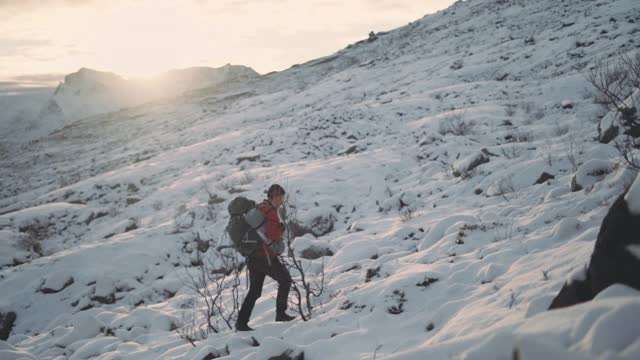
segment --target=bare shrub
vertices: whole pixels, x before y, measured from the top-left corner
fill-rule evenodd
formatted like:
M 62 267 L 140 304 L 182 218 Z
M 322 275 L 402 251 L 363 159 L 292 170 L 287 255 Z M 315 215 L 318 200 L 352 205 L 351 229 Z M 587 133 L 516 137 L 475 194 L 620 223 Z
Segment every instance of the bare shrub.
M 413 217 L 413 211 L 411 208 L 407 207 L 401 211 L 401 221 L 404 223 L 410 222 Z
M 501 196 L 507 201 L 511 200 L 514 196 L 515 190 L 515 185 L 514 187 L 512 176 L 505 176 L 500 179 L 497 183 L 496 195 Z
M 252 174 L 248 171 L 244 171 L 243 174 L 240 179 L 238 185 L 244 186 L 245 185 L 251 184 L 255 179 L 255 177 L 251 175 Z
M 534 120 L 538 120 L 538 121 L 542 119 L 546 116 L 546 113 L 544 109 L 542 108 L 538 108 L 532 115 Z
M 178 334 L 193 345 L 198 341 L 206 339 L 212 334 L 219 333 L 224 327 L 232 330 L 240 307 L 240 275 L 243 264 L 235 251 L 227 246 L 223 246 L 218 239 L 212 239 L 207 241 L 212 245 L 207 247 L 207 251 L 202 253 L 200 245 L 191 254 L 194 258 L 183 264 L 184 270 L 181 274 L 185 285 L 195 293 L 193 301 L 191 317 L 178 329 Z M 201 242 L 199 233 L 194 233 L 194 238 L 197 244 Z
M 552 166 L 553 160 L 553 150 L 551 141 L 548 137 L 545 141 L 542 151 L 542 156 L 545 162 L 550 166 Z
M 287 251 L 286 256 L 280 256 L 280 260 L 288 269 L 291 274 L 292 280 L 291 288 L 293 295 L 293 299 L 289 299 L 294 311 L 300 315 L 303 321 L 308 321 L 312 317 L 314 306 L 313 299 L 317 299 L 321 297 L 325 288 L 325 266 L 323 256 L 321 260 L 320 270 L 311 275 L 307 273 L 308 268 L 313 265 L 312 261 L 304 261 L 297 258 L 292 246 L 293 240 L 291 231 L 287 229 Z M 285 224 L 292 223 L 299 223 L 296 217 L 296 207 L 288 204 L 289 200 L 288 195 L 285 204 L 284 209 L 292 209 L 292 211 L 283 211 L 281 214 Z
M 598 137 L 601 142 L 608 142 L 615 138 L 614 145 L 626 163 L 635 169 L 640 169 L 640 163 L 637 158 L 637 151 L 640 147 L 640 118 L 637 110 L 636 97 L 632 96 L 634 92 L 640 90 L 640 54 L 636 52 L 635 56 L 621 53 L 613 59 L 599 61 L 596 65 L 587 75 L 587 79 L 596 90 L 598 102 L 608 110 L 616 112 L 618 126 L 624 130 L 623 136 L 616 137 L 617 131 L 612 134 L 605 134 L 616 125 L 603 130 L 601 121 L 598 125 Z
M 521 131 L 516 131 L 515 133 L 509 134 L 505 136 L 505 140 L 506 140 L 511 143 L 515 142 L 518 143 L 527 143 L 532 141 L 534 137 L 533 136 L 531 132 Z
M 43 256 L 42 242 L 49 237 L 49 229 L 51 225 L 48 223 L 43 223 L 37 222 L 27 226 L 19 229 L 22 234 L 21 235 L 17 244 L 19 248 L 23 250 L 28 251 L 39 256 Z
M 151 206 L 155 211 L 159 211 L 162 210 L 163 206 L 163 205 L 162 201 L 158 200 L 156 201 L 154 201 Z
M 216 205 L 223 203 L 225 199 L 220 197 L 216 194 L 210 191 L 206 183 L 203 183 L 202 186 L 204 190 L 208 194 L 207 207 L 207 220 L 211 222 L 216 222 L 217 218 Z
M 503 226 L 497 226 L 495 229 L 495 236 L 494 238 L 496 242 L 501 241 L 510 240 L 513 236 L 513 228 L 514 226 L 513 221 L 508 221 L 508 222 L 504 224 L 500 224 Z
M 508 159 L 514 159 L 520 157 L 520 156 L 522 152 L 517 146 L 504 146 L 500 148 L 502 155 L 506 157 Z
M 527 115 L 531 114 L 531 113 L 533 109 L 533 103 L 529 102 L 522 102 L 520 106 L 525 114 Z
M 439 127 L 438 131 L 441 135 L 452 134 L 458 136 L 462 136 L 466 135 L 471 134 L 472 130 L 476 123 L 472 121 L 465 121 L 464 118 L 465 115 L 464 112 L 456 112 L 446 118 L 439 123 Z
M 573 136 L 569 136 L 569 148 L 566 155 L 568 161 L 571 163 L 573 172 L 575 173 L 578 169 L 579 166 L 578 161 L 576 155 L 576 149 L 575 140 Z

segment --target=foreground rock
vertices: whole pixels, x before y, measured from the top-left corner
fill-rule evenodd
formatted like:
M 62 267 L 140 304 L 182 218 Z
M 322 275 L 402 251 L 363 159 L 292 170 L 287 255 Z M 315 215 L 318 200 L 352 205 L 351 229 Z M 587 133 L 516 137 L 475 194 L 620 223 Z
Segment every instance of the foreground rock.
M 640 202 L 640 175 L 635 181 L 629 191 L 620 196 L 610 208 L 602 223 L 585 277 L 581 279 L 574 279 L 565 283 L 557 296 L 550 305 L 549 309 L 560 308 L 591 300 L 600 292 L 611 285 L 617 283 L 623 284 L 640 290 L 640 237 L 640 210 L 638 206 Z
M 14 312 L 10 312 L 6 313 L 0 313 L 0 340 L 7 340 L 10 334 L 14 324 L 17 316 Z

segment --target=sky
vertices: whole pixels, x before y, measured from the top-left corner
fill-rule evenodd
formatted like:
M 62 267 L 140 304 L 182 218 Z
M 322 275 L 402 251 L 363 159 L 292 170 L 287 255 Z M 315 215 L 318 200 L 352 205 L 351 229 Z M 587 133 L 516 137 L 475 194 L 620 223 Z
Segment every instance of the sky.
M 167 70 L 195 66 L 219 67 L 228 63 L 249 66 L 260 73 L 283 70 L 295 64 L 328 55 L 366 37 L 370 31 L 384 31 L 398 27 L 449 6 L 454 0 L 356 0 L 348 1 L 326 0 L 184 0 L 180 1 L 158 0 L 0 0 L 0 83 L 25 86 L 54 85 L 65 75 L 84 67 L 113 72 L 128 78 L 151 76 Z

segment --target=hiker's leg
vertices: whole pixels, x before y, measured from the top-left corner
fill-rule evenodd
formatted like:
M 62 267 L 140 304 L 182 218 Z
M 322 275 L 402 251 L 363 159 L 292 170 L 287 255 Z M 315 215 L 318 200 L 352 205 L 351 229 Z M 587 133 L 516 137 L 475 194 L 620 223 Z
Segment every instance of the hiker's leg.
M 238 315 L 238 323 L 246 325 L 249 321 L 253 309 L 257 300 L 261 295 L 264 281 L 266 274 L 261 268 L 260 263 L 259 265 L 260 260 L 249 259 L 248 267 L 250 282 L 250 286 L 249 291 L 244 300 Z
M 278 258 L 274 258 L 272 261 L 272 266 L 271 266 L 267 275 L 273 279 L 278 282 L 278 290 L 276 304 L 276 309 L 277 313 L 283 313 L 286 311 L 288 303 L 288 297 L 291 285 L 292 280 L 289 272 L 285 266 L 280 262 Z

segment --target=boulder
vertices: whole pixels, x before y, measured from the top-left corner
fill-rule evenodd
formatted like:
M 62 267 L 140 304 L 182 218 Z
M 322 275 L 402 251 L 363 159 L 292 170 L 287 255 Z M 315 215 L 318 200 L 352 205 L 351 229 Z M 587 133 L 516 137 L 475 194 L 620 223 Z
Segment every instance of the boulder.
M 6 313 L 0 313 L 0 340 L 7 340 L 10 334 L 14 324 L 17 317 L 15 312 L 10 312 Z
M 329 233 L 329 232 L 333 231 L 334 227 L 335 218 L 330 214 L 328 215 L 320 215 L 313 218 L 310 224 L 310 228 L 313 234 L 317 237 L 322 236 Z
M 329 248 L 323 247 L 314 246 L 310 246 L 302 251 L 301 253 L 301 257 L 305 259 L 314 260 L 320 258 L 324 256 L 332 256 L 335 254 Z
M 565 307 L 590 300 L 603 290 L 613 284 L 622 284 L 640 290 L 640 250 L 640 208 L 640 175 L 629 190 L 617 198 L 609 210 L 602 223 L 584 279 L 576 279 L 566 283 L 551 304 L 549 309 Z
M 612 172 L 615 166 L 615 165 L 612 161 L 593 159 L 586 162 L 579 167 L 576 173 L 572 178 L 571 183 L 571 191 L 574 192 L 579 191 L 600 181 L 608 174 Z
M 548 181 L 549 180 L 555 179 L 555 176 L 546 172 L 543 172 L 540 176 L 535 182 L 534 185 L 538 184 L 542 184 Z
M 53 274 L 48 277 L 45 281 L 40 290 L 43 294 L 50 294 L 57 293 L 65 289 L 74 283 L 74 277 L 67 275 L 57 273 L 59 274 Z
M 490 161 L 489 157 L 483 152 L 479 152 L 472 155 L 459 160 L 455 162 L 452 166 L 453 176 L 458 177 L 468 177 L 471 171 L 482 164 L 487 163 Z

